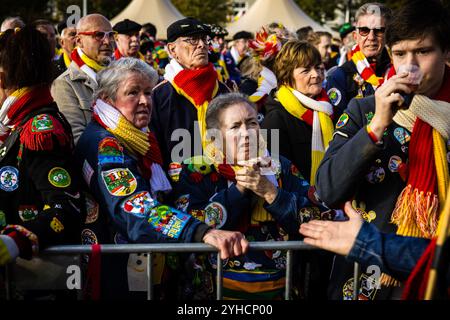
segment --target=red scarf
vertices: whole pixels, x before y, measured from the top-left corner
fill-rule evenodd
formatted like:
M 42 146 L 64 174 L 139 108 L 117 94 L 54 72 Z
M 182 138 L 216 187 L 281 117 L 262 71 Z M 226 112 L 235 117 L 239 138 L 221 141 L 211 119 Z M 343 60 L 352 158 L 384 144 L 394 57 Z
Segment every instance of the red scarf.
M 305 106 L 305 108 L 308 110 L 302 115 L 301 120 L 305 122 L 310 126 L 313 127 L 314 111 Z M 330 103 L 329 97 L 327 93 L 323 88 L 322 91 L 320 93 L 314 100 L 318 101 L 322 101 Z M 331 115 L 330 117 L 333 121 L 333 116 L 335 115 Z

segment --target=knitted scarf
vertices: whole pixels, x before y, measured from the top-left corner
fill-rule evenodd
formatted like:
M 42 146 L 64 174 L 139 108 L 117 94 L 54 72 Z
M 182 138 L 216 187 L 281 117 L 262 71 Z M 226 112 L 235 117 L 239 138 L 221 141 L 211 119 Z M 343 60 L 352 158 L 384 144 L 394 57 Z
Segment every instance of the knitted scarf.
M 96 82 L 96 73 L 105 68 L 99 64 L 95 61 L 87 56 L 83 52 L 80 48 L 75 48 L 72 52 L 71 57 L 72 61 L 74 61 L 82 71 L 86 73 L 90 78 Z
M 179 94 L 183 96 L 191 102 L 197 110 L 197 116 L 199 124 L 202 141 L 207 141 L 202 138 L 206 136 L 206 125 L 205 121 L 207 108 L 210 102 L 217 94 L 219 87 L 218 76 L 212 63 L 200 69 L 196 70 L 185 69 L 173 58 L 170 63 L 166 66 L 165 79 L 170 82 L 177 92 Z
M 127 149 L 132 154 L 137 157 L 139 166 L 145 179 L 150 180 L 151 189 L 153 194 L 159 191 L 167 191 L 171 190 L 171 186 L 164 173 L 161 167 L 163 161 L 155 135 L 147 130 L 139 130 L 130 122 L 116 109 L 102 100 L 98 99 L 93 108 L 93 118 L 96 121 L 109 132 L 113 134 Z
M 276 93 L 277 98 L 285 109 L 293 116 L 305 122 L 312 127 L 311 160 L 312 158 L 311 169 L 311 178 L 310 184 L 315 186 L 315 176 L 318 168 L 322 160 L 332 138 L 334 130 L 332 118 L 333 114 L 333 108 L 324 89 L 316 100 L 310 98 L 288 86 L 282 85 Z
M 47 86 L 37 86 L 35 87 L 27 87 L 21 88 L 13 92 L 4 102 L 0 110 L 0 147 L 9 136 L 13 129 L 15 129 L 29 113 L 52 103 L 53 99 Z M 67 145 L 69 139 L 59 121 L 52 121 L 53 126 L 53 130 L 41 131 L 33 130 L 33 121 L 31 119 L 22 126 L 20 141 L 30 150 L 51 150 L 53 147 L 51 136 L 56 136 L 61 145 Z M 49 116 L 52 120 L 53 116 Z
M 123 56 L 120 52 L 118 48 L 116 48 L 116 50 L 114 52 L 114 56 L 115 60 L 120 60 Z M 138 51 L 138 56 L 137 58 L 145 62 L 145 58 L 143 54 L 139 52 Z
M 271 91 L 277 87 L 277 79 L 274 73 L 269 69 L 265 67 L 263 67 L 263 68 L 258 79 L 258 87 L 255 93 L 252 94 L 249 98 L 252 102 L 257 103 L 269 95 Z
M 384 81 L 384 77 L 377 77 L 374 70 L 360 49 L 359 45 L 355 45 L 351 52 L 351 59 L 355 65 L 359 74 L 364 80 L 372 85 L 375 89 L 382 85 Z
M 71 59 L 68 54 L 64 51 L 63 50 L 62 56 L 63 54 L 63 58 L 66 68 L 68 68 L 71 63 Z
M 430 239 L 436 235 L 439 217 L 439 211 L 448 195 L 449 169 L 447 160 L 446 143 L 450 138 L 450 73 L 447 67 L 443 85 L 433 100 L 425 96 L 415 95 L 410 106 L 407 110 L 401 110 L 394 116 L 394 121 L 412 132 L 409 148 L 409 156 L 407 185 L 399 196 L 390 221 L 398 226 L 397 234 L 403 236 L 410 236 Z M 400 285 L 397 281 L 383 274 L 382 283 L 388 285 Z

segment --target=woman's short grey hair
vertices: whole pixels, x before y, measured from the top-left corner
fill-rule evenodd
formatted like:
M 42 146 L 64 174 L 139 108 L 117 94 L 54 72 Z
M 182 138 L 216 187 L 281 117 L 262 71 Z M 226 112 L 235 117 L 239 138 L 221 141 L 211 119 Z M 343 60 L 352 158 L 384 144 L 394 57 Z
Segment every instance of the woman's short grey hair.
M 113 62 L 112 62 L 110 66 L 100 71 L 97 75 L 97 79 L 98 87 L 94 94 L 94 99 L 109 98 L 115 101 L 117 96 L 117 92 L 120 85 L 128 76 L 131 73 L 138 73 L 149 79 L 152 88 L 157 84 L 159 76 L 157 72 L 150 66 L 142 60 L 134 58 L 122 58 Z
M 219 117 L 221 112 L 234 105 L 241 104 L 246 104 L 252 107 L 256 112 L 257 108 L 255 104 L 249 100 L 247 96 L 241 93 L 226 93 L 218 96 L 211 101 L 208 107 L 206 114 L 206 129 L 220 129 L 220 121 Z
M 355 15 L 355 22 L 357 23 L 360 17 L 374 14 L 379 15 L 385 19 L 387 23 L 391 18 L 392 16 L 392 10 L 388 7 L 383 4 L 375 2 L 371 2 L 373 3 L 367 3 L 361 6 L 357 11 Z

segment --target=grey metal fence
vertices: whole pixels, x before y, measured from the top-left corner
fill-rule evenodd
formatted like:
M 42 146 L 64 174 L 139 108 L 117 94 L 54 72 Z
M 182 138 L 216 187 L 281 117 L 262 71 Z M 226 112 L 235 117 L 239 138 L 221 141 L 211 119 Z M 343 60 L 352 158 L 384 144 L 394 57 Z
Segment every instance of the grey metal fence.
M 175 244 L 126 244 L 122 245 L 114 244 L 106 244 L 101 246 L 101 254 L 117 254 L 121 253 L 136 254 L 147 254 L 147 275 L 148 279 L 147 288 L 147 299 L 152 301 L 154 292 L 152 280 L 153 268 L 152 264 L 153 260 L 152 253 L 217 253 L 217 274 L 216 278 L 217 290 L 216 296 L 218 301 L 222 299 L 222 286 L 223 266 L 220 254 L 216 248 L 206 244 L 198 243 L 177 243 Z M 272 242 L 249 242 L 249 250 L 259 251 L 272 250 L 278 250 L 287 251 L 285 292 L 284 296 L 285 300 L 290 300 L 293 274 L 293 251 L 318 250 L 318 249 L 301 241 L 276 241 Z M 48 255 L 69 255 L 90 254 L 93 248 L 89 245 L 65 245 L 63 246 L 55 246 L 47 248 L 44 253 Z M 11 298 L 11 282 L 10 267 L 6 266 L 5 280 L 7 300 Z M 354 300 L 358 300 L 359 285 L 359 281 L 354 280 Z M 355 262 L 355 275 L 354 279 L 359 279 L 359 266 Z

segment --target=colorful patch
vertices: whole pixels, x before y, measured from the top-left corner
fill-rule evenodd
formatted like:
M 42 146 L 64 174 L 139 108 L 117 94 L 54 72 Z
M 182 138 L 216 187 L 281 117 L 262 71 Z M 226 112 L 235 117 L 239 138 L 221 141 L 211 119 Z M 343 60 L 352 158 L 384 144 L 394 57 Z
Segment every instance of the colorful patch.
M 39 212 L 35 206 L 19 206 L 18 211 L 21 220 L 25 222 L 30 221 L 35 219 Z
M 33 132 L 37 132 L 41 133 L 51 131 L 54 129 L 52 118 L 48 115 L 44 114 L 40 114 L 42 115 L 35 116 L 32 121 L 31 131 Z
M 149 192 L 145 191 L 134 195 L 127 199 L 123 202 L 122 207 L 125 212 L 130 213 L 136 216 L 141 218 L 146 216 L 149 211 L 157 204 L 155 200 L 151 197 Z
M 205 210 L 191 210 L 189 213 L 195 218 L 203 222 L 205 222 Z
M 0 227 L 5 227 L 7 224 L 6 220 L 6 216 L 4 212 L 0 210 Z
M 405 145 L 401 147 L 402 152 L 405 152 L 403 153 L 407 154 L 409 149 L 408 150 L 408 146 Z
M 306 223 L 312 220 L 320 220 L 321 218 L 321 216 L 319 208 L 315 207 L 303 207 L 305 208 L 301 208 L 298 213 L 298 221 L 301 223 Z
M 331 103 L 335 106 L 336 106 L 340 103 L 342 99 L 342 95 L 340 91 L 336 88 L 331 88 L 327 93 L 329 97 Z
M 137 180 L 129 169 L 125 168 L 120 168 L 107 171 L 102 171 L 101 173 L 103 181 L 108 191 L 111 195 L 120 197 L 123 196 L 128 196 L 134 193 L 137 187 Z
M 377 292 L 376 285 L 373 283 L 368 283 L 374 280 L 373 277 L 370 277 L 366 274 L 362 273 L 359 280 L 360 284 L 358 300 L 374 300 L 375 296 Z M 353 300 L 354 278 L 351 278 L 344 284 L 343 289 L 343 300 Z
M 124 159 L 123 148 L 117 139 L 111 137 L 107 137 L 100 142 L 98 148 L 98 159 L 99 165 L 106 164 L 124 164 Z
M 224 225 L 227 219 L 227 212 L 223 205 L 217 202 L 211 202 L 205 209 L 205 223 L 214 228 L 219 229 Z
M 87 185 L 89 186 L 90 184 L 91 179 L 94 173 L 94 171 L 92 167 L 90 165 L 86 159 L 83 164 L 82 171 L 83 177 Z
M 160 206 L 152 208 L 148 222 L 159 232 L 171 238 L 178 239 L 182 231 L 187 223 L 191 217 L 187 214 L 174 209 L 167 206 Z
M 10 166 L 5 166 L 0 169 L 0 189 L 1 189 L 7 192 L 11 192 L 16 190 L 18 188 L 19 184 L 19 174 L 18 170 L 14 167 Z
M 338 121 L 336 125 L 336 129 L 339 129 L 345 126 L 349 120 L 349 116 L 345 113 L 343 114 L 342 114 Z
M 399 127 L 394 130 L 394 136 L 401 145 L 404 145 L 409 142 L 411 137 L 407 130 L 401 127 Z
M 88 229 L 84 229 L 81 233 L 82 244 L 85 245 L 89 245 L 98 244 L 98 240 L 96 235 L 92 230 Z
M 175 206 L 178 210 L 182 211 L 187 212 L 187 210 L 189 205 L 190 195 L 188 194 L 184 195 L 183 195 L 176 200 L 175 202 Z
M 402 159 L 398 156 L 392 156 L 389 161 L 388 167 L 391 172 L 398 172 L 399 168 L 402 163 Z
M 352 207 L 361 215 L 363 219 L 370 223 L 371 221 L 375 220 L 377 216 L 375 211 L 372 210 L 368 212 L 366 212 L 366 203 L 361 201 L 358 206 L 358 204 L 354 199 L 352 202 Z
M 64 229 L 64 225 L 55 217 L 51 220 L 50 226 L 56 233 L 61 233 Z
M 374 113 L 372 112 L 367 113 L 369 114 L 365 114 L 365 116 L 367 120 L 368 123 L 370 124 L 374 116 Z
M 179 180 L 180 174 L 182 170 L 182 165 L 179 163 L 171 163 L 169 166 L 168 170 L 168 174 L 172 181 L 174 182 L 178 182 Z
M 85 222 L 87 224 L 91 224 L 97 221 L 99 214 L 99 207 L 98 203 L 94 200 L 90 194 L 86 193 L 85 196 L 86 208 L 87 214 Z
M 366 175 L 366 179 L 369 183 L 374 184 L 380 183 L 384 181 L 385 177 L 385 172 L 384 168 L 380 167 L 373 167 L 369 170 L 371 171 Z
M 58 188 L 65 188 L 71 185 L 71 178 L 68 172 L 63 168 L 59 167 L 55 167 L 49 171 L 48 178 L 49 182 L 54 186 Z
M 294 177 L 295 176 L 300 179 L 305 180 L 304 178 L 298 169 L 294 164 L 291 164 L 291 173 Z

